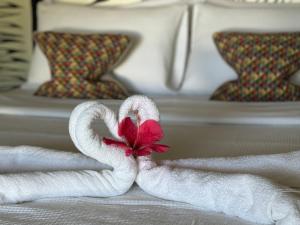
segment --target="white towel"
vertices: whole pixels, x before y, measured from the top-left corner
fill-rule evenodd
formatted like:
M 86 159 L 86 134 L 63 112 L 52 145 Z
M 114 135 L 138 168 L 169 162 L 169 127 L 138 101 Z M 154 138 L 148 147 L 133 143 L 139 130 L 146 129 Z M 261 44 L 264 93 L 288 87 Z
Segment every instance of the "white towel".
M 300 188 L 300 151 L 293 151 L 285 153 L 262 155 L 256 155 L 233 157 L 199 158 L 172 160 L 164 160 L 156 162 L 159 165 L 166 165 L 171 167 L 193 169 L 205 171 L 227 173 L 246 173 L 265 177 L 289 187 Z M 93 170 L 112 169 L 112 167 L 99 162 L 96 160 L 79 153 L 75 153 L 51 150 L 39 147 L 27 146 L 20 146 L 14 147 L 4 146 L 0 146 L 0 174 L 7 173 L 17 173 L 39 171 L 74 170 Z
M 72 171 L 85 170 L 94 170 L 113 169 L 111 167 L 91 158 L 79 153 L 66 152 L 62 151 L 48 149 L 39 147 L 29 146 L 18 146 L 14 147 L 6 146 L 0 146 L 0 174 L 11 173 L 19 173 L 39 171 L 39 172 L 62 171 L 67 171 L 74 170 Z
M 213 172 L 232 173 L 247 173 L 262 176 L 268 178 L 281 184 L 287 186 L 296 188 L 300 188 L 300 151 L 295 151 L 291 152 L 278 154 L 260 155 L 254 155 L 235 157 L 223 157 L 209 158 L 195 159 L 197 158 L 174 160 L 163 160 L 157 164 L 163 165 L 167 165 L 172 167 L 183 168 L 196 169 L 200 170 Z
M 194 205 L 203 210 L 211 210 L 226 213 L 227 215 L 236 216 L 256 223 L 273 224 L 275 221 L 277 225 L 300 225 L 300 216 L 296 198 L 292 194 L 285 192 L 290 190 L 272 182 L 265 178 L 248 174 L 229 174 L 204 171 L 186 168 L 172 168 L 166 165 L 158 166 L 150 157 L 138 157 L 139 170 L 136 181 L 141 188 L 148 193 L 161 198 L 189 203 Z M 135 112 L 141 124 L 148 119 L 159 121 L 158 111 L 155 105 L 150 99 L 138 97 L 132 97 L 127 99 L 120 109 L 119 121 L 121 121 L 131 112 Z M 179 160 L 172 165 L 181 164 Z M 197 160 L 194 160 L 193 167 L 197 164 Z M 145 112 L 148 112 L 147 117 L 144 117 Z M 191 164 L 185 163 L 187 168 Z M 151 117 L 151 111 L 155 113 Z
M 110 167 L 114 170 L 105 169 L 101 171 L 90 170 L 68 171 L 39 172 L 17 173 L 12 172 L 19 172 L 20 167 L 27 167 L 29 171 L 43 167 L 46 171 L 49 167 L 66 170 L 71 169 L 74 163 L 85 165 L 87 158 L 68 153 L 57 153 L 56 151 L 39 149 L 35 147 L 21 146 L 10 155 L 19 156 L 15 159 L 16 165 L 16 169 L 11 168 L 7 163 L 0 169 L 7 174 L 0 175 L 0 203 L 14 203 L 49 197 L 74 196 L 86 196 L 103 197 L 119 195 L 125 193 L 132 185 L 135 179 L 137 171 L 137 167 L 136 162 L 133 157 L 126 157 L 121 149 L 111 146 L 106 146 L 102 140 L 92 128 L 93 122 L 99 118 L 103 119 L 112 133 L 116 138 L 120 139 L 117 135 L 117 121 L 113 112 L 97 102 L 88 102 L 80 105 L 74 109 L 70 119 L 70 134 L 74 143 L 83 154 L 100 162 L 99 167 Z M 49 157 L 49 162 L 42 166 L 38 163 L 33 166 L 29 166 L 28 156 L 32 155 L 41 159 L 40 163 L 45 162 L 45 158 Z M 53 161 L 62 156 L 60 160 L 67 160 L 69 166 L 63 166 L 64 161 L 57 164 Z M 19 153 L 28 151 L 29 148 L 31 150 L 24 155 Z M 92 165 L 95 166 L 95 160 Z M 11 149 L 7 149 L 6 153 Z M 4 157 L 1 161 L 5 161 Z

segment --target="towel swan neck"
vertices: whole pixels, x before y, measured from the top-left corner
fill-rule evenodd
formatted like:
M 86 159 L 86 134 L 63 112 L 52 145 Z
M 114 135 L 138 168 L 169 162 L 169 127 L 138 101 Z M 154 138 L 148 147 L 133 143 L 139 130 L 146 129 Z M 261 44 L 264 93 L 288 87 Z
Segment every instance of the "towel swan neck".
M 132 157 L 125 157 L 124 151 L 114 146 L 109 146 L 104 144 L 101 136 L 91 127 L 98 119 L 102 119 L 113 136 L 118 139 L 121 140 L 118 134 L 118 124 L 114 112 L 100 103 L 95 101 L 86 102 L 79 105 L 74 109 L 71 115 L 69 125 L 69 132 L 72 140 L 80 152 L 104 164 L 111 166 L 114 170 L 103 170 L 101 174 L 102 179 L 106 180 L 105 183 L 113 185 L 112 189 L 117 191 L 108 194 L 112 191 L 108 189 L 108 193 L 102 193 L 106 196 L 111 196 L 125 193 L 132 185 L 135 179 L 137 172 L 136 160 Z

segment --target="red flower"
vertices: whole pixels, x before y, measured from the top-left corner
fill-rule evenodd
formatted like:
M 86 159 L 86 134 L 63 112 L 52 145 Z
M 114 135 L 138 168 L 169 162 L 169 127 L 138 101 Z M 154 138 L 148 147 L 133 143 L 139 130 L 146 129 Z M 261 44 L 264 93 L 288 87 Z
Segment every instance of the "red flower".
M 103 142 L 107 145 L 114 145 L 121 148 L 125 150 L 126 156 L 134 155 L 135 156 L 143 156 L 150 155 L 153 151 L 156 152 L 162 153 L 167 151 L 169 147 L 167 145 L 157 144 L 155 143 L 159 141 L 163 138 L 163 132 L 160 125 L 157 121 L 153 120 L 147 120 L 137 127 L 133 122 L 130 117 L 126 117 L 119 125 L 118 132 L 119 136 L 124 138 L 125 142 L 115 140 L 103 137 Z

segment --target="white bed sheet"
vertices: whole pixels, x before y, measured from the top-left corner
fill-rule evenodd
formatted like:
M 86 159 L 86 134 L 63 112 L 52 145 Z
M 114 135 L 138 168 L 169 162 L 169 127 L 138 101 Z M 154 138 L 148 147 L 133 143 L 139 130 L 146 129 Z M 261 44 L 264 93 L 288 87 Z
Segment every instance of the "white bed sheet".
M 288 125 L 300 124 L 300 102 L 287 102 L 265 103 L 248 103 L 226 102 L 209 101 L 205 98 L 198 97 L 178 96 L 170 97 L 153 97 L 160 110 L 162 121 L 166 123 L 215 123 L 238 124 L 279 124 Z M 16 90 L 0 94 L 0 114 L 11 115 L 19 115 L 64 118 L 68 118 L 73 108 L 83 100 L 61 99 L 39 97 L 33 96 L 31 90 Z M 122 101 L 114 100 L 99 100 L 116 111 Z
M 39 224 L 47 225 L 61 224 L 68 225 L 94 225 L 99 224 L 104 225 L 124 225 L 128 224 L 133 225 L 221 225 L 258 225 L 256 224 L 247 222 L 240 219 L 226 216 L 220 213 L 208 212 L 201 211 L 194 207 L 184 203 L 162 200 L 148 195 L 135 186 L 126 194 L 121 196 L 109 198 L 90 198 L 86 197 L 72 198 L 46 199 L 28 203 L 0 206 L 0 225 L 41 225 Z
M 299 103 L 285 103 L 281 104 L 271 103 L 266 105 L 254 104 L 259 106 L 252 108 L 244 104 L 240 107 L 235 103 L 236 111 L 224 103 L 214 103 L 182 97 L 176 100 L 165 97 L 156 100 L 162 113 L 162 122 L 165 135 L 163 142 L 171 146 L 171 150 L 166 154 L 157 154 L 156 157 L 160 159 L 169 159 L 199 157 L 226 156 L 233 156 L 249 154 L 264 154 L 288 152 L 300 149 L 300 127 L 298 123 L 298 115 L 300 111 Z M 31 93 L 23 90 L 18 90 L 0 95 L 0 145 L 8 145 L 12 146 L 23 145 L 31 145 L 61 150 L 77 152 L 68 134 L 68 117 L 74 107 L 81 101 L 44 98 L 40 97 L 33 97 Z M 111 136 L 101 121 L 95 126 L 99 133 L 105 136 Z M 116 109 L 121 102 L 106 100 L 104 103 Z M 268 122 L 258 124 L 258 116 L 262 121 L 265 116 Z M 278 117 L 282 119 L 280 123 L 270 123 Z M 250 117 L 257 122 L 252 124 L 246 119 Z M 219 111 L 212 111 L 213 107 L 219 108 Z M 226 114 L 221 117 L 217 117 L 222 112 Z M 212 109 L 207 109 L 204 105 L 208 105 Z M 246 120 L 250 123 L 240 123 Z M 215 119 L 219 118 L 219 124 Z

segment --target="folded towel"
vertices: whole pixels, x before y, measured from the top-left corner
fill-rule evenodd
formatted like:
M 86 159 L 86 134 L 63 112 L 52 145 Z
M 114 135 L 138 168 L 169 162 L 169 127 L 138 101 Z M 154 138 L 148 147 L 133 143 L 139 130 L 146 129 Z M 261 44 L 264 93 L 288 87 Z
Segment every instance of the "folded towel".
M 163 160 L 157 164 L 163 165 L 167 165 L 173 167 L 181 168 L 198 169 L 205 171 L 228 173 L 247 173 L 262 176 L 268 178 L 281 184 L 287 186 L 296 188 L 300 188 L 300 151 L 295 151 L 291 152 L 278 154 L 260 155 L 254 155 L 235 157 L 223 157 L 209 158 L 195 159 L 197 158 L 174 160 Z
M 111 167 L 91 158 L 79 153 L 66 152 L 38 147 L 30 146 L 18 146 L 14 147 L 6 146 L 0 146 L 0 174 L 11 173 L 16 173 L 33 172 L 37 171 L 41 172 L 60 171 L 68 171 L 72 170 L 76 171 L 81 170 L 94 170 L 113 169 Z
M 300 188 L 300 151 L 294 151 L 285 153 L 262 155 L 250 155 L 234 157 L 198 158 L 171 160 L 164 160 L 156 162 L 159 165 L 166 165 L 171 167 L 193 169 L 205 171 L 227 173 L 244 173 L 266 177 L 281 184 L 289 187 Z M 113 169 L 111 167 L 91 158 L 79 153 L 75 153 L 51 150 L 39 147 L 29 146 L 20 146 L 14 147 L 4 146 L 0 146 L 0 174 L 7 173 L 17 173 L 39 171 L 78 170 L 92 170 Z
M 126 157 L 123 151 L 115 146 L 108 146 L 101 142 L 102 138 L 91 128 L 94 121 L 99 118 L 103 119 L 111 132 L 116 138 L 121 139 L 117 134 L 117 121 L 113 112 L 99 103 L 95 102 L 88 102 L 82 104 L 75 108 L 71 116 L 69 129 L 72 140 L 79 150 L 84 154 L 100 162 L 99 167 L 110 167 L 114 170 L 105 169 L 101 171 L 90 170 L 66 171 L 15 173 L 11 172 L 19 172 L 18 167 L 24 167 L 36 169 L 42 166 L 38 163 L 35 166 L 28 166 L 28 158 L 19 157 L 14 159 L 17 165 L 15 170 L 6 164 L 7 168 L 0 169 L 7 174 L 0 175 L 0 203 L 13 203 L 49 197 L 74 196 L 86 196 L 103 197 L 119 195 L 125 193 L 132 185 L 135 179 L 137 171 L 136 160 L 132 157 Z M 40 163 L 45 162 L 45 157 L 49 156 L 48 161 L 43 167 L 45 171 L 49 167 L 58 167 L 55 169 L 61 169 L 68 170 L 73 166 L 71 162 L 68 167 L 63 165 L 64 161 L 60 163 L 50 162 L 62 156 L 61 160 L 69 160 L 74 163 L 85 165 L 87 159 L 74 154 L 60 153 L 50 150 L 45 150 L 35 147 L 21 146 L 14 150 L 15 156 L 20 156 L 20 152 L 25 152 L 31 150 L 24 155 L 38 157 L 42 159 Z
M 176 168 L 172 168 L 168 166 L 157 166 L 155 162 L 149 157 L 139 157 L 139 172 L 136 181 L 141 188 L 148 193 L 161 198 L 189 203 L 194 205 L 203 210 L 215 211 L 222 212 L 228 215 L 235 216 L 257 223 L 270 224 L 274 223 L 284 225 L 300 225 L 299 209 L 297 207 L 296 198 L 289 193 L 286 193 L 287 189 L 276 184 L 267 179 L 258 176 L 246 174 L 227 174 L 211 172 L 204 172 L 199 170 Z
M 203 171 L 188 168 L 191 164 L 176 162 L 172 165 L 184 164 L 186 168 L 176 168 L 164 165 L 159 166 L 152 160 L 151 156 L 138 156 L 138 161 L 139 169 L 136 181 L 141 188 L 148 193 L 161 198 L 189 203 L 194 205 L 204 210 L 211 210 L 226 213 L 227 215 L 236 216 L 256 223 L 273 224 L 275 221 L 277 225 L 300 225 L 300 215 L 297 203 L 297 199 L 291 194 L 289 189 L 281 186 L 263 177 L 247 174 L 229 174 Z M 155 104 L 149 99 L 135 96 L 127 99 L 120 109 L 119 121 L 123 121 L 131 111 L 136 114 L 138 123 L 143 124 L 147 119 L 157 121 L 158 123 L 159 117 Z M 197 168 L 197 160 L 194 160 L 191 167 Z M 151 117 L 151 111 L 155 113 Z M 166 164 L 173 164 L 167 161 Z M 145 118 L 145 112 L 148 112 Z

